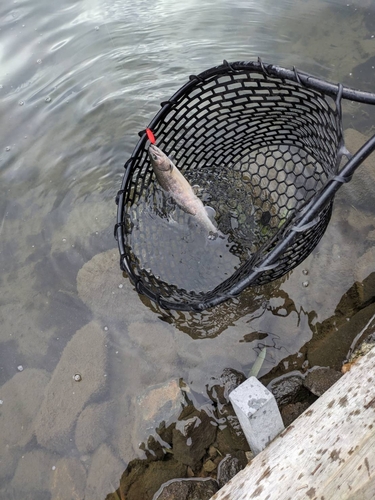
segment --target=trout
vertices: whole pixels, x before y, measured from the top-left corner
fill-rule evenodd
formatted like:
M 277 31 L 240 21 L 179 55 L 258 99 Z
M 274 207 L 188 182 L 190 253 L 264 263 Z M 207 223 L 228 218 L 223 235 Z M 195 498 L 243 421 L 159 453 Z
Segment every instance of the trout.
M 205 207 L 200 199 L 196 195 L 192 187 L 182 174 L 166 154 L 153 144 L 149 146 L 148 152 L 153 169 L 160 185 L 175 201 L 179 207 L 187 213 L 193 215 L 200 225 L 204 227 L 208 232 L 208 239 L 215 239 L 222 234 L 213 223 L 208 213 L 215 211 L 210 207 Z

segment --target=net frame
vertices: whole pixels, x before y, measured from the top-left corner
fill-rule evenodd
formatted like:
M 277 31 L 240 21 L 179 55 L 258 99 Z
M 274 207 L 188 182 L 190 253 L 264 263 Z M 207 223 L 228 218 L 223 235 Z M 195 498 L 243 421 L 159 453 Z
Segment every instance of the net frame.
M 183 162 L 183 172 L 214 164 L 230 166 L 241 160 L 245 154 L 263 154 L 274 147 L 287 147 L 285 155 L 295 148 L 306 153 L 320 168 L 304 179 L 312 186 L 297 203 L 280 228 L 229 278 L 208 292 L 187 291 L 165 282 L 142 269 L 129 244 L 128 238 L 131 231 L 127 217 L 130 207 L 142 197 L 155 178 L 147 157 L 147 138 L 145 130 L 139 133 L 140 139 L 125 166 L 125 173 L 116 200 L 118 207 L 115 235 L 119 247 L 121 268 L 130 278 L 138 292 L 147 296 L 162 308 L 182 310 L 204 310 L 235 296 L 249 286 L 265 284 L 283 276 L 303 261 L 318 244 L 328 225 L 331 215 L 334 194 L 341 185 L 349 180 L 354 171 L 375 146 L 374 137 L 339 171 L 343 156 L 349 157 L 344 145 L 342 126 L 341 99 L 345 98 L 371 104 L 375 104 L 375 95 L 322 81 L 306 73 L 265 64 L 259 58 L 257 62 L 225 62 L 198 75 L 190 76 L 189 81 L 168 100 L 161 104 L 161 109 L 147 127 L 158 137 L 158 144 L 168 155 L 172 149 L 178 150 L 177 164 Z M 277 179 L 270 179 L 266 168 L 266 174 L 257 176 L 275 186 Z

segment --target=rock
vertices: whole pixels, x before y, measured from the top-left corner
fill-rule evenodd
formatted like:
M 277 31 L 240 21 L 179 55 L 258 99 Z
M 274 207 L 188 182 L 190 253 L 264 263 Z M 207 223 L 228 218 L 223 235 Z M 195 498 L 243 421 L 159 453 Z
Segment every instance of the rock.
M 84 498 L 92 500 L 102 500 L 112 491 L 117 488 L 121 475 L 124 470 L 124 466 L 121 460 L 115 457 L 111 449 L 107 444 L 103 443 L 96 451 L 93 456 L 87 479 L 85 494 Z
M 31 369 L 24 369 L 23 371 L 16 374 L 0 388 L 0 398 L 3 402 L 0 407 L 0 458 L 6 445 L 14 446 L 15 445 L 24 446 L 31 440 L 33 433 L 33 421 L 42 403 L 44 391 L 49 381 L 49 374 L 43 370 Z
M 208 500 L 219 490 L 218 483 L 212 479 L 201 479 L 189 478 L 187 479 L 178 479 L 172 480 L 162 485 L 160 489 L 155 495 L 153 500 Z
M 375 162 L 374 155 L 370 155 L 356 171 L 351 181 L 345 187 L 347 202 L 355 207 L 365 211 L 374 206 L 374 199 L 373 194 L 375 191 Z M 353 129 L 349 129 L 345 131 L 345 143 L 348 150 L 352 153 L 356 153 L 367 140 L 368 138 L 360 133 Z
M 219 383 L 212 385 L 208 392 L 210 397 L 214 402 L 218 402 L 222 404 L 227 404 L 229 400 L 229 393 L 237 387 L 247 379 L 244 374 L 234 369 L 230 368 L 225 368 L 222 373 L 219 379 Z
M 220 450 L 221 454 L 233 453 L 233 451 L 241 450 L 246 452 L 250 450 L 249 445 L 243 432 L 236 414 L 231 404 L 226 405 L 222 405 L 218 413 L 221 423 L 218 429 L 216 440 L 218 449 Z
M 326 325 L 322 324 L 323 328 L 318 336 L 314 336 L 308 344 L 307 357 L 311 366 L 326 366 L 338 371 L 340 370 L 343 362 L 346 358 L 350 348 L 354 340 L 361 331 L 364 339 L 370 332 L 366 333 L 366 326 L 375 313 L 375 304 L 373 303 L 362 309 L 340 325 L 335 325 L 335 317 L 331 318 L 330 323 Z
M 49 489 L 54 472 L 53 467 L 56 466 L 57 458 L 52 454 L 44 450 L 34 450 L 34 451 L 26 453 L 20 458 L 13 478 L 11 484 L 17 494 L 17 498 L 24 498 L 23 493 L 33 493 L 33 498 L 42 498 Z
M 14 474 L 18 460 L 19 460 L 24 452 L 24 449 L 22 448 L 7 445 L 3 446 L 0 446 L 0 484 L 4 484 L 6 478 L 11 478 Z M 1 493 L 0 489 L 0 498 L 2 498 Z
M 217 478 L 218 483 L 220 488 L 224 486 L 228 482 L 239 472 L 244 469 L 247 464 L 245 453 L 242 460 L 235 456 L 228 454 L 223 458 L 219 464 Z
M 165 364 L 175 364 L 176 362 L 177 355 L 173 332 L 171 326 L 164 322 L 154 322 L 135 322 L 129 325 L 128 330 L 128 336 L 141 350 L 141 356 L 152 361 L 154 363 L 158 363 L 161 358 Z
M 267 388 L 272 392 L 276 400 L 278 405 L 281 406 L 291 403 L 295 401 L 303 385 L 304 376 L 298 371 L 293 371 L 281 376 L 276 378 L 268 384 Z
M 168 460 L 152 462 L 137 459 L 130 462 L 126 470 L 121 478 L 120 487 L 120 498 L 124 498 L 127 500 L 152 500 L 155 494 L 162 484 L 172 479 L 186 477 L 187 467 L 172 458 Z
M 90 399 L 103 393 L 106 386 L 107 350 L 105 346 L 107 339 L 106 333 L 97 323 L 92 322 L 79 330 L 67 344 L 45 392 L 45 397 L 35 421 L 35 430 L 38 443 L 50 450 L 61 452 L 71 449 L 71 444 L 69 440 L 78 416 Z M 78 383 L 72 379 L 75 374 L 80 374 L 82 378 Z
M 364 280 L 374 271 L 375 253 L 375 246 L 371 246 L 356 262 L 355 267 L 355 279 L 360 282 Z
M 309 407 L 311 403 L 307 401 L 303 402 L 299 402 L 293 403 L 288 404 L 281 409 L 281 414 L 283 421 L 285 427 L 287 427 L 297 418 Z
M 75 433 L 75 441 L 77 449 L 83 454 L 91 453 L 103 442 L 106 440 L 111 426 L 111 405 L 108 401 L 104 403 L 94 404 L 86 406 L 79 416 L 77 422 Z
M 62 458 L 56 462 L 56 468 L 51 476 L 50 491 L 54 500 L 83 500 L 84 496 L 86 481 L 86 470 L 81 461 L 76 458 Z
M 188 419 L 178 421 L 173 432 L 173 448 L 174 458 L 184 464 L 194 468 L 203 456 L 208 448 L 215 441 L 217 427 L 204 411 L 200 412 L 196 411 L 189 415 Z
M 167 428 L 170 423 L 178 418 L 186 402 L 185 395 L 180 386 L 180 381 L 176 378 L 163 383 L 149 387 L 147 391 L 136 398 L 134 402 L 135 410 L 135 418 L 133 435 L 137 441 L 153 433 L 160 425 L 163 421 Z
M 308 372 L 306 377 L 304 381 L 304 386 L 311 392 L 316 396 L 320 396 L 327 390 L 336 382 L 342 377 L 342 373 L 332 369 L 324 367 L 315 367 L 310 371 Z
M 117 248 L 99 254 L 95 256 L 80 269 L 77 275 L 77 286 L 79 297 L 98 317 L 115 318 L 121 325 L 131 323 L 139 316 L 143 317 L 143 307 L 138 295 L 128 278 L 124 278 L 119 266 L 119 254 Z

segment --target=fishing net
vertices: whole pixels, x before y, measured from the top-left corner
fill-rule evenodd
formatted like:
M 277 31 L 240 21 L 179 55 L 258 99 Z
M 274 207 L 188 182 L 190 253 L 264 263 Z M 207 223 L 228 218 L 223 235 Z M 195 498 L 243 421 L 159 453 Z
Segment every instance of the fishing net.
M 351 159 L 344 147 L 341 110 L 342 97 L 362 102 L 375 103 L 375 95 L 328 83 L 301 72 L 258 62 L 225 63 L 190 78 L 188 82 L 167 101 L 162 103 L 161 109 L 149 125 L 157 140 L 157 146 L 169 156 L 191 184 L 196 186 L 198 197 L 216 211 L 215 222 L 223 236 L 211 242 L 192 216 L 184 212 L 158 185 L 147 152 L 149 142 L 145 131 L 140 132 L 140 139 L 125 167 L 125 173 L 117 197 L 118 211 L 115 235 L 119 245 L 121 269 L 127 273 L 139 293 L 144 294 L 166 309 L 202 310 L 235 296 L 248 286 L 264 284 L 282 277 L 303 261 L 320 241 L 330 220 L 334 193 L 343 183 L 348 181 L 355 169 L 375 147 L 373 139 Z

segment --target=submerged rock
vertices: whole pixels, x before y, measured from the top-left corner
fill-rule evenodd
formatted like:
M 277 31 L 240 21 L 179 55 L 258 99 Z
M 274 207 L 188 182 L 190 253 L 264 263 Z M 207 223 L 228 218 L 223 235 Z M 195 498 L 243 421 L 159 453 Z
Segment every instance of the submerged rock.
M 44 399 L 35 421 L 35 432 L 39 444 L 52 451 L 64 452 L 72 447 L 70 437 L 78 416 L 88 401 L 94 396 L 98 396 L 104 392 L 106 385 L 107 349 L 105 345 L 107 337 L 102 328 L 96 322 L 91 322 L 76 332 L 76 333 L 66 346 L 60 360 L 46 389 Z M 76 374 L 80 374 L 83 380 L 76 382 L 72 377 Z
M 126 500 L 152 500 L 154 495 L 158 490 L 162 484 L 172 479 L 185 477 L 187 472 L 187 467 L 172 458 L 168 460 L 152 462 L 143 461 L 138 459 L 131 461 L 121 478 L 120 487 L 120 498 L 126 498 Z
M 44 450 L 34 450 L 34 451 L 26 453 L 19 460 L 11 485 L 17 493 L 18 497 L 24 498 L 23 493 L 33 494 L 33 498 L 42 498 L 49 489 L 52 478 L 55 471 L 53 468 L 56 464 L 57 461 L 56 456 L 51 453 Z
M 312 393 L 317 396 L 321 396 L 325 392 L 336 382 L 342 377 L 342 373 L 332 369 L 324 367 L 316 367 L 309 371 L 304 381 L 304 386 Z
M 104 403 L 94 404 L 86 406 L 79 416 L 77 422 L 75 433 L 75 442 L 78 450 L 83 454 L 89 453 L 95 450 L 108 436 L 111 425 L 111 405 L 108 401 Z
M 86 470 L 81 461 L 76 458 L 62 458 L 56 462 L 56 466 L 51 476 L 50 491 L 54 500 L 82 500 L 84 496 L 86 481 Z
M 303 402 L 299 402 L 293 403 L 288 404 L 281 409 L 281 414 L 283 421 L 285 427 L 287 427 L 307 409 L 311 404 L 308 400 Z
M 43 401 L 43 395 L 50 378 L 48 373 L 42 370 L 32 369 L 26 369 L 15 375 L 0 388 L 0 399 L 2 403 L 0 407 L 0 459 L 6 445 L 14 446 L 15 445 L 24 446 L 29 442 L 32 437 L 33 431 L 33 421 Z
M 87 480 L 84 498 L 92 500 L 102 500 L 107 497 L 105 496 L 118 487 L 119 480 L 124 469 L 123 463 L 113 453 L 110 447 L 104 443 L 94 453 Z
M 217 427 L 204 411 L 194 411 L 189 416 L 189 418 L 178 421 L 173 432 L 173 451 L 175 459 L 186 465 L 195 467 L 211 444 L 215 441 Z
M 209 500 L 219 489 L 218 483 L 212 479 L 201 479 L 189 478 L 187 479 L 175 479 L 163 484 L 156 494 L 154 495 L 153 500 Z

